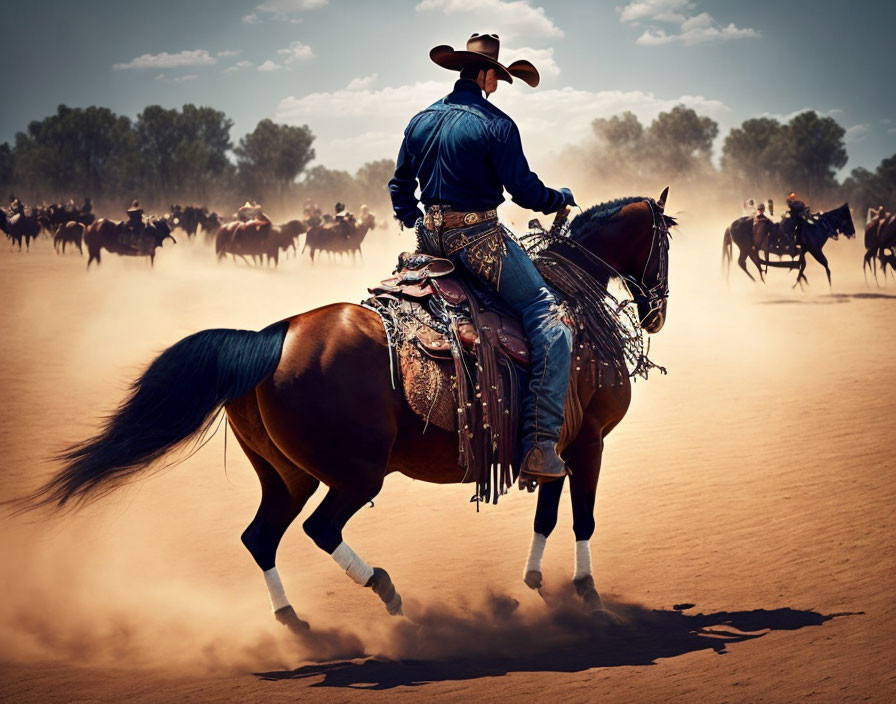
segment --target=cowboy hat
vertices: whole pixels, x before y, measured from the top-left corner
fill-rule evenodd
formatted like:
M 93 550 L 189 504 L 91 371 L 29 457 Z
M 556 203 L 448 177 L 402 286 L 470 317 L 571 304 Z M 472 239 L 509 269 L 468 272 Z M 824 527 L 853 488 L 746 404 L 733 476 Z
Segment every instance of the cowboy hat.
M 512 84 L 514 76 L 519 78 L 532 87 L 536 87 L 540 81 L 539 73 L 531 62 L 524 60 L 515 61 L 506 67 L 498 61 L 500 42 L 498 35 L 474 33 L 466 43 L 466 50 L 455 51 L 451 46 L 441 45 L 434 47 L 430 52 L 430 58 L 438 65 L 446 69 L 460 71 L 469 66 L 486 65 L 495 69 L 498 78 Z

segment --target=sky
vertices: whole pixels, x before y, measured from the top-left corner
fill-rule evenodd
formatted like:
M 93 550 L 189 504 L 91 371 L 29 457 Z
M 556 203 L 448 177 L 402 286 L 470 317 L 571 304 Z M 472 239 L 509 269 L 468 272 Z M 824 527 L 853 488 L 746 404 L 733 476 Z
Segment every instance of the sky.
M 839 1 L 627 0 L 384 0 L 365 2 L 346 0 L 156 0 L 149 2 L 82 0 L 78 3 L 34 0 L 8 12 L 0 63 L 5 69 L 6 95 L 0 117 L 0 142 L 10 141 L 32 121 L 54 113 L 58 104 L 80 107 L 101 105 L 134 118 L 148 103 L 177 108 L 188 102 L 222 110 L 235 122 L 231 133 L 234 144 L 264 118 L 291 124 L 307 124 L 316 136 L 316 164 L 353 171 L 369 160 L 397 155 L 403 129 L 413 114 L 449 92 L 456 75 L 431 63 L 427 52 L 438 43 L 461 49 L 472 32 L 499 34 L 502 63 L 526 57 L 539 68 L 543 82 L 534 90 L 520 81 L 503 85 L 491 99 L 518 122 L 526 151 L 534 166 L 589 136 L 591 120 L 630 110 L 647 124 L 660 112 L 682 103 L 719 122 L 718 151 L 726 133 L 746 119 L 764 115 L 786 120 L 807 108 L 835 118 L 845 129 L 849 160 L 841 175 L 860 165 L 872 169 L 896 151 L 896 100 L 891 86 L 896 2 Z

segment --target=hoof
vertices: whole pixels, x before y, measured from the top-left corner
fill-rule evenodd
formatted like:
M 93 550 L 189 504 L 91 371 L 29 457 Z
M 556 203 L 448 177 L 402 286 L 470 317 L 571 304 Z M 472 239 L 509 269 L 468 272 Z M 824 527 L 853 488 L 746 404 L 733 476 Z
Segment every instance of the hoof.
M 578 595 L 582 598 L 587 608 L 595 613 L 603 610 L 603 605 L 599 595 L 595 587 L 592 575 L 588 575 L 572 581 Z
M 365 586 L 371 587 L 384 603 L 389 614 L 395 616 L 403 614 L 402 607 L 402 601 L 400 596 L 395 589 L 391 579 L 387 572 L 381 568 L 375 567 L 373 570 L 373 575 Z
M 303 635 L 310 630 L 310 625 L 305 621 L 299 618 L 291 605 L 280 608 L 274 612 L 277 621 L 286 626 L 296 635 Z
M 543 579 L 542 571 L 536 570 L 531 570 L 526 572 L 524 578 L 524 582 L 530 589 L 537 590 L 542 589 Z

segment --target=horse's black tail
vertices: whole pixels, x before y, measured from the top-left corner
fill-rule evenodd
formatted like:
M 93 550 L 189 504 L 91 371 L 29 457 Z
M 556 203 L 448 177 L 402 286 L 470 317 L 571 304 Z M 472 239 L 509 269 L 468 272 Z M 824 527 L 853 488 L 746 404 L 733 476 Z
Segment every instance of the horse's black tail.
M 18 503 L 22 510 L 46 506 L 62 507 L 72 501 L 77 503 L 100 497 L 131 479 L 169 451 L 209 429 L 222 405 L 246 394 L 272 373 L 279 362 L 289 322 L 281 321 L 258 332 L 226 329 L 205 330 L 186 337 L 163 352 L 132 385 L 130 395 L 114 413 L 107 418 L 99 434 L 64 450 L 55 458 L 65 463 L 63 469 L 39 490 Z

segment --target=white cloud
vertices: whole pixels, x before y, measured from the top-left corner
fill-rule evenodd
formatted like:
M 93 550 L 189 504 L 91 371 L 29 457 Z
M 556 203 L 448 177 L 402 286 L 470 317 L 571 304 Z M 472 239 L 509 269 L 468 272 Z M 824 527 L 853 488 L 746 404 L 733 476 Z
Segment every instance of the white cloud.
M 231 73 L 250 68 L 254 65 L 251 61 L 246 60 L 242 60 L 230 66 L 223 71 L 226 73 Z
M 242 50 L 225 50 L 216 52 L 216 56 L 220 58 L 224 58 L 233 57 L 238 55 L 242 53 Z
M 892 121 L 892 119 L 888 118 L 882 118 L 881 120 L 880 118 L 880 123 L 886 125 L 886 124 L 890 124 Z
M 208 51 L 203 49 L 187 50 L 174 54 L 163 52 L 159 54 L 144 54 L 133 59 L 129 62 L 114 64 L 113 68 L 117 70 L 130 69 L 157 68 L 174 68 L 188 66 L 210 65 L 216 63 L 216 59 L 210 55 Z
M 257 9 L 261 11 L 273 14 L 285 15 L 292 14 L 325 6 L 328 4 L 328 0 L 266 0 L 258 5 Z
M 346 86 L 346 90 L 351 91 L 364 90 L 372 86 L 376 81 L 378 77 L 378 73 L 374 73 L 367 76 L 355 78 Z
M 154 80 L 161 81 L 165 81 L 173 83 L 181 83 L 195 80 L 200 77 L 196 74 L 190 74 L 168 78 L 165 73 L 160 73 L 154 77 Z
M 279 22 L 288 22 L 296 25 L 304 20 L 296 15 L 306 10 L 311 10 L 328 5 L 328 0 L 266 0 L 256 7 L 256 11 L 245 17 L 242 21 L 252 24 L 260 24 L 263 20 L 258 16 L 259 12 L 268 16 L 273 20 Z
M 691 13 L 696 7 L 696 2 L 689 0 L 639 0 L 617 9 L 621 21 L 638 25 L 642 19 L 652 23 L 661 22 L 678 24 L 681 30 L 677 32 L 668 32 L 653 25 L 647 28 L 636 40 L 636 44 L 643 46 L 658 46 L 679 42 L 687 46 L 713 41 L 723 41 L 747 38 L 760 38 L 760 33 L 752 28 L 739 28 L 733 22 L 723 27 L 708 12 Z
M 354 170 L 367 161 L 396 155 L 404 129 L 412 116 L 444 95 L 447 87 L 444 82 L 428 81 L 394 87 L 347 89 L 283 98 L 277 107 L 273 119 L 277 122 L 311 126 L 317 136 L 315 143 L 318 161 L 332 168 Z M 569 88 L 529 91 L 510 86 L 498 91 L 492 98 L 496 105 L 514 118 L 519 126 L 527 152 L 534 163 L 543 163 L 566 144 L 581 143 L 591 135 L 591 121 L 598 117 L 605 117 L 631 110 L 646 124 L 659 114 L 681 103 L 715 119 L 728 117 L 730 110 L 723 102 L 700 96 L 689 95 L 665 97 L 640 91 L 591 91 Z
M 694 8 L 694 3 L 690 0 L 640 0 L 642 1 L 631 2 L 622 8 L 616 8 L 620 13 L 620 19 L 624 22 L 634 22 L 646 19 L 658 21 L 677 22 L 684 22 L 686 17 L 682 12 Z
M 870 131 L 870 125 L 866 123 L 861 123 L 848 127 L 845 131 L 844 140 L 846 144 L 855 144 L 863 141 Z
M 507 65 L 516 60 L 524 59 L 528 60 L 535 65 L 541 75 L 555 76 L 560 74 L 560 70 L 554 59 L 554 52 L 553 48 L 541 49 L 523 48 L 518 49 L 503 49 L 500 58 L 501 62 Z
M 278 54 L 284 56 L 284 64 L 289 65 L 296 63 L 296 62 L 309 60 L 316 57 L 311 47 L 299 41 L 293 41 L 289 47 L 278 51 Z
M 543 7 L 533 7 L 528 0 L 422 0 L 416 7 L 416 11 L 438 11 L 446 15 L 461 13 L 476 13 L 477 22 L 483 26 L 490 25 L 501 28 L 503 39 L 509 36 L 562 37 L 564 32 L 548 18 Z
M 263 72 L 270 72 L 280 70 L 282 67 L 273 61 L 269 59 L 257 67 L 257 70 Z

